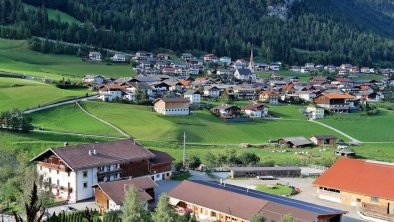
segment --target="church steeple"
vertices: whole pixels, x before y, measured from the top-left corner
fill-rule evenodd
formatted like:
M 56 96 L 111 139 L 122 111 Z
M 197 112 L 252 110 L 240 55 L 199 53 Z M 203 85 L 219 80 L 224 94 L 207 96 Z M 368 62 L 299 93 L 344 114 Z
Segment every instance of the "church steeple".
M 254 71 L 254 61 L 253 50 L 253 46 L 251 50 L 249 65 L 248 67 L 253 73 Z

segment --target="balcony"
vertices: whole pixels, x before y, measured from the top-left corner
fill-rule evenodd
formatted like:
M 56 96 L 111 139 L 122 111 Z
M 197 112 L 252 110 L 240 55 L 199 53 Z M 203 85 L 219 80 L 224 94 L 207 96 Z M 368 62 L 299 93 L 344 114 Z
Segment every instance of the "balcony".
M 42 167 L 56 170 L 65 171 L 65 172 L 67 171 L 67 167 L 65 165 L 61 164 L 57 164 L 42 162 L 37 163 L 40 165 L 38 166 L 42 166 Z
M 105 176 L 117 174 L 122 172 L 122 169 L 120 168 L 115 168 L 117 169 L 112 169 L 108 171 L 109 170 L 98 171 L 97 174 L 98 177 L 103 177 Z
M 70 193 L 72 193 L 73 189 L 74 188 L 68 187 L 67 187 L 55 184 L 53 184 L 51 185 L 52 189 L 54 189 L 67 192 Z

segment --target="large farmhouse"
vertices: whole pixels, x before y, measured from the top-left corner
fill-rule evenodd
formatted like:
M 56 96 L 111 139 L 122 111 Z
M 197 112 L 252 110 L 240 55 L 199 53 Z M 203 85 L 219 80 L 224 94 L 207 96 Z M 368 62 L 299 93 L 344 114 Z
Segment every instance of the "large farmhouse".
M 94 197 L 94 191 L 91 187 L 98 183 L 113 181 L 124 178 L 145 176 L 149 175 L 155 180 L 161 180 L 170 176 L 172 158 L 161 152 L 148 150 L 134 141 L 129 139 L 118 141 L 70 146 L 66 146 L 61 148 L 50 148 L 31 160 L 37 163 L 37 170 L 39 175 L 43 176 L 44 180 L 50 185 L 50 189 L 57 198 L 74 202 Z
M 337 222 L 341 221 L 342 214 L 346 212 L 293 199 L 254 190 L 242 187 L 226 184 L 217 181 L 185 180 L 168 194 L 170 199 L 170 203 L 182 212 L 188 211 L 196 215 L 197 220 L 202 221 L 218 221 L 223 222 L 227 221 L 238 222 L 248 222 L 254 216 L 261 213 L 267 221 L 279 221 L 284 215 L 289 214 L 298 222 L 313 221 L 323 222 L 328 221 L 333 222 Z
M 394 164 L 367 160 L 350 159 L 345 157 L 341 157 L 324 174 L 314 181 L 314 186 L 318 187 L 317 193 L 319 198 L 347 205 L 357 206 L 359 215 L 365 219 L 371 221 L 394 221 Z
M 324 93 L 321 95 L 316 97 L 313 101 L 319 106 L 327 110 L 333 111 L 336 112 L 348 112 L 353 107 L 353 103 L 354 97 L 348 94 L 330 93 Z

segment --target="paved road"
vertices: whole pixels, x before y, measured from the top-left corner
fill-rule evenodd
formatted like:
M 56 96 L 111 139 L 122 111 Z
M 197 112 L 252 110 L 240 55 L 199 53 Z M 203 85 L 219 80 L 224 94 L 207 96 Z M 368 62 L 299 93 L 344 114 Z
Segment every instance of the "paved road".
M 81 101 L 85 101 L 97 99 L 97 95 L 92 96 L 88 97 L 74 99 L 62 102 L 46 105 L 35 108 L 29 109 L 23 112 L 27 113 L 31 113 L 35 112 L 52 108 L 68 104 L 70 104 Z
M 311 122 L 313 122 L 317 124 L 321 125 L 334 131 L 340 134 L 341 134 L 346 137 L 350 139 L 352 142 L 357 143 L 362 143 L 362 142 L 358 140 L 343 132 L 335 128 L 323 123 L 312 120 L 308 120 Z

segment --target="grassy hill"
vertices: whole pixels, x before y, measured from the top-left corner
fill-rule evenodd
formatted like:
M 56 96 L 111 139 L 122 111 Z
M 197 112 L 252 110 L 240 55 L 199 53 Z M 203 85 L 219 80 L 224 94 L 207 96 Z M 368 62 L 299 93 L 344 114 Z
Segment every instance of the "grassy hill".
M 364 142 L 394 142 L 394 135 L 393 131 L 394 121 L 394 112 L 382 109 L 380 109 L 379 114 L 372 116 L 366 116 L 358 113 L 344 114 L 337 114 L 324 119 L 319 120 L 319 121 L 327 124 L 334 127 L 347 133 L 351 136 Z
M 120 104 L 114 104 L 99 102 L 86 102 L 84 105 L 88 111 L 97 116 L 116 125 L 134 137 L 142 141 L 177 142 L 182 140 L 183 132 L 187 132 L 187 143 L 218 144 L 228 144 L 251 143 L 255 144 L 266 143 L 271 139 L 275 139 L 287 136 L 310 136 L 314 134 L 334 134 L 341 138 L 342 137 L 331 130 L 316 124 L 301 119 L 302 115 L 298 111 L 298 107 L 293 107 L 291 110 L 283 111 L 293 116 L 290 120 L 259 120 L 243 123 L 227 123 L 217 118 L 207 111 L 194 111 L 191 116 L 163 116 L 152 111 L 150 107 Z M 299 119 L 293 120 L 295 115 Z
M 43 128 L 45 130 L 49 130 L 67 132 L 78 132 L 88 134 L 102 135 L 109 136 L 122 137 L 122 135 L 114 129 L 103 123 L 89 116 L 85 113 L 75 104 L 71 104 L 60 107 L 62 108 L 53 108 L 34 113 L 32 115 L 33 121 L 33 125 Z
M 61 22 L 72 24 L 73 23 L 78 24 L 82 23 L 80 21 L 66 13 L 62 12 L 58 10 L 50 9 L 46 9 L 48 14 L 48 19 L 54 21 L 56 21 L 59 17 Z M 25 9 L 29 11 L 30 10 L 35 11 L 40 9 L 36 7 L 25 3 L 23 4 L 25 8 Z
M 133 76 L 135 73 L 128 64 L 117 64 L 107 65 L 104 63 L 97 63 L 81 61 L 81 60 L 78 56 L 63 55 L 45 54 L 29 50 L 27 41 L 23 40 L 9 40 L 0 38 L 0 71 L 44 77 L 58 79 L 64 78 L 79 79 L 86 74 L 100 74 L 109 77 L 114 77 Z
M 52 85 L 40 82 L 21 79 L 11 78 L 4 78 L 0 77 L 0 112 L 8 110 L 14 108 L 24 109 L 58 101 L 74 97 L 84 96 L 87 92 L 92 93 L 87 90 L 68 90 L 60 89 Z

